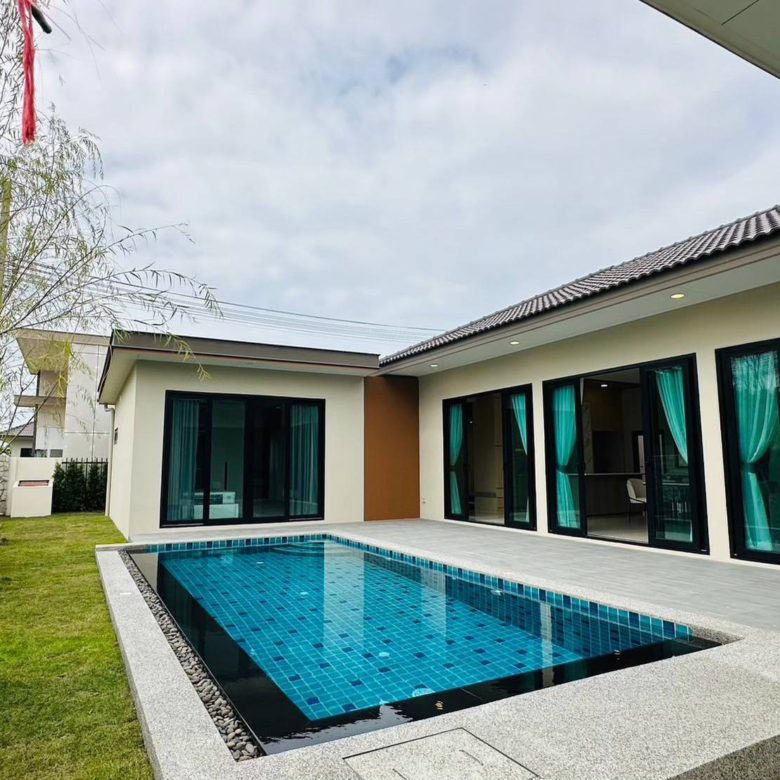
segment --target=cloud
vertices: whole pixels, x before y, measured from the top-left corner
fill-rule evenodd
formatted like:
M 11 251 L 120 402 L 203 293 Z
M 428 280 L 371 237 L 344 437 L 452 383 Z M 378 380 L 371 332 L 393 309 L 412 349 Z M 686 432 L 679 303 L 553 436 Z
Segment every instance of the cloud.
M 103 4 L 73 0 L 78 21 L 99 47 L 77 33 L 42 59 L 42 101 L 54 101 L 69 121 L 95 131 L 102 139 L 107 179 L 119 192 L 118 218 L 134 226 L 188 222 L 194 245 L 168 237 L 142 257 L 200 276 L 228 300 L 332 316 L 437 327 L 451 327 L 608 264 L 612 264 L 774 203 L 780 152 L 779 82 L 639 2 L 558 0 L 549 3 L 403 2 L 367 5 L 359 2 L 221 3 L 150 2 Z M 244 332 L 224 322 L 221 335 L 288 341 L 283 333 Z M 393 350 L 398 344 L 376 343 L 376 349 Z

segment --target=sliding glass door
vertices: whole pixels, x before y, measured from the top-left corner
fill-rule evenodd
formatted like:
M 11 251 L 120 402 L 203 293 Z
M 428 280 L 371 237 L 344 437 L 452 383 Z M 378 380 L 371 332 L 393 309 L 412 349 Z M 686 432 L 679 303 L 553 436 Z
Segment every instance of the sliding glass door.
M 698 552 L 707 551 L 706 515 L 702 481 L 702 463 L 694 359 L 689 356 L 658 362 L 611 369 L 544 383 L 549 528 L 552 532 Z
M 581 431 L 581 406 L 580 383 L 579 379 L 548 384 L 545 389 L 546 416 L 548 425 L 547 436 L 547 452 L 548 500 L 550 527 L 552 531 L 563 534 L 581 536 L 587 534 L 587 521 L 584 511 L 584 466 Z
M 323 514 L 324 462 L 324 401 L 267 397 L 226 396 L 169 392 L 166 399 L 161 525 L 255 522 L 321 518 Z
M 722 421 L 723 427 L 732 556 L 757 561 L 780 563 L 780 339 L 720 351 L 718 355 Z
M 290 408 L 290 502 L 289 511 L 291 518 L 314 517 L 320 512 L 320 491 L 321 469 L 320 430 L 321 424 L 319 407 L 306 403 L 291 403 Z
M 288 450 L 287 443 L 286 407 L 283 399 L 273 398 L 257 398 L 250 406 L 250 440 L 249 455 L 252 503 L 250 516 L 259 521 L 284 517 L 286 513 L 286 495 Z
M 454 519 L 468 519 L 469 493 L 468 465 L 466 436 L 470 417 L 468 403 L 464 400 L 446 401 L 444 405 L 445 430 L 445 516 Z
M 695 400 L 693 367 L 691 359 L 682 359 L 668 364 L 642 368 L 643 388 L 646 409 L 645 454 L 649 526 L 648 530 L 650 544 L 662 547 L 703 550 L 707 547 L 703 521 L 704 509 L 701 480 L 701 461 Z
M 246 411 L 244 401 L 233 399 L 214 399 L 211 404 L 210 469 L 210 479 L 208 495 L 208 517 L 212 520 L 234 520 L 242 516 L 245 467 L 244 456 L 245 422 Z
M 444 429 L 444 474 L 445 514 L 446 518 L 529 529 L 535 529 L 535 496 L 533 474 L 533 423 L 530 385 L 476 394 L 468 397 L 448 400 L 443 403 Z
M 533 427 L 531 386 L 505 391 L 503 397 L 504 419 L 503 418 L 505 475 L 505 519 L 507 525 L 520 528 L 535 529 L 534 453 L 533 442 Z
M 164 480 L 167 488 L 164 492 L 163 512 L 168 522 L 189 524 L 201 521 L 204 515 L 204 499 L 208 474 L 208 430 L 210 426 L 210 408 L 205 401 L 195 398 L 174 398 L 169 401 L 166 414 L 168 437 L 166 448 L 168 462 Z

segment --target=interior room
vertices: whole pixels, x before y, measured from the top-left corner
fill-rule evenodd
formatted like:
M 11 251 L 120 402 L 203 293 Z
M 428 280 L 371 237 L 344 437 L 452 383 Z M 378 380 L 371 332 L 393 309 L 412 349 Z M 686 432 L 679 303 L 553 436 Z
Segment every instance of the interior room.
M 479 522 L 500 525 L 504 525 L 504 483 L 501 394 L 496 392 L 475 396 L 469 400 L 468 430 L 466 440 L 468 463 L 472 465 L 468 471 L 468 519 Z
M 586 493 L 587 530 L 589 536 L 641 543 L 648 543 L 648 530 L 641 384 L 639 368 L 629 368 L 586 377 L 582 381 L 582 436 Z

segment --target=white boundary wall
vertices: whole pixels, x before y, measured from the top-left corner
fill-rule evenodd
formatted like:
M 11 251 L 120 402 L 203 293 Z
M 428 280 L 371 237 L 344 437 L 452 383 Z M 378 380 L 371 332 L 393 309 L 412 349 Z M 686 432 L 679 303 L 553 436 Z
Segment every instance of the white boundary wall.
M 9 462 L 8 483 L 7 514 L 12 517 L 41 517 L 50 515 L 52 507 L 52 480 L 55 467 L 63 459 L 55 458 L 22 458 L 12 457 Z M 17 486 L 20 480 L 46 480 L 48 484 L 39 486 Z

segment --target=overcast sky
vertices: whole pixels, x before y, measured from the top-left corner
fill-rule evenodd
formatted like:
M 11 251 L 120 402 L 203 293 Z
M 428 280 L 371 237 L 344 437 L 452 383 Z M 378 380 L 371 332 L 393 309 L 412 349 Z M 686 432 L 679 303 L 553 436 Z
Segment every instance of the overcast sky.
M 307 2 L 140 0 L 121 2 L 70 0 L 81 31 L 61 15 L 55 17 L 72 39 L 57 30 L 41 43 L 39 100 L 100 137 L 107 181 L 117 190 L 119 222 L 139 227 L 185 222 L 195 243 L 167 238 L 137 258 L 198 275 L 226 300 L 337 317 L 440 328 L 452 327 L 604 266 L 622 261 L 777 202 L 780 165 L 780 82 L 636 0 L 422 0 Z M 316 339 L 224 323 L 200 327 L 227 337 L 393 351 L 401 343 Z

